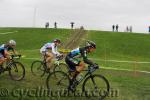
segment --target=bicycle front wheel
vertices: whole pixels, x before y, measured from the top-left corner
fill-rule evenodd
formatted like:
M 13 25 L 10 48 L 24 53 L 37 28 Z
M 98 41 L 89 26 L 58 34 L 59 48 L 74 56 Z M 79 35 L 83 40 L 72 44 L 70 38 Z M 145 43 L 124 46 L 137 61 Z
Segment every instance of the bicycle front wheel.
M 13 62 L 10 66 L 9 64 L 10 71 L 9 69 L 9 74 L 11 78 L 12 79 L 18 81 L 22 80 L 25 76 L 25 69 L 23 65 L 24 64 L 22 64 L 19 62 Z
M 101 100 L 103 100 L 109 93 L 110 86 L 108 81 L 104 76 L 100 75 L 92 75 L 87 78 L 85 80 L 83 84 L 82 89 L 85 94 L 85 96 L 91 96 L 94 97 L 92 96 L 99 98 Z
M 50 73 L 47 78 L 46 83 L 48 90 L 49 90 L 53 92 L 61 91 L 66 90 L 68 90 L 68 87 L 70 83 L 69 78 L 67 74 L 61 71 L 56 71 L 51 73 Z

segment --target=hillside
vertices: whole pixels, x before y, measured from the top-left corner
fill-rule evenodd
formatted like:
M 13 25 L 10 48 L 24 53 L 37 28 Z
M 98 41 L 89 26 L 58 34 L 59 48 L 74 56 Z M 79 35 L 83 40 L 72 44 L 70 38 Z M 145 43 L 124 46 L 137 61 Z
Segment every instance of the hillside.
M 150 40 L 150 35 L 143 34 L 129 33 L 103 32 L 105 31 L 86 31 L 86 35 L 82 39 L 79 43 L 80 46 L 84 45 L 86 40 L 92 40 L 96 42 L 97 46 L 97 50 L 89 56 L 89 58 L 100 65 L 100 69 L 95 73 L 104 75 L 108 79 L 112 89 L 116 90 L 120 93 L 115 97 L 107 97 L 106 100 L 149 100 L 150 98 L 148 93 L 150 84 L 150 74 L 147 72 L 150 72 L 150 46 L 149 48 Z M 26 69 L 26 75 L 24 80 L 20 81 L 15 81 L 11 80 L 7 73 L 1 74 L 0 77 L 0 89 L 4 88 L 8 89 L 10 93 L 17 89 L 23 89 L 28 90 L 37 89 L 38 87 L 42 87 L 46 89 L 45 82 L 47 75 L 43 77 L 39 77 L 33 76 L 30 69 L 31 63 L 37 59 L 41 58 L 39 51 L 40 47 L 45 43 L 50 41 L 55 38 L 60 38 L 64 44 L 68 41 L 72 41 L 72 36 L 76 36 L 75 30 L 63 29 L 54 29 L 32 28 L 0 28 L 0 44 L 7 42 L 10 39 L 15 39 L 17 42 L 17 49 L 24 57 L 18 61 L 22 62 Z M 26 94 L 21 94 L 15 97 L 11 94 L 7 97 L 0 97 L 0 99 L 7 100 L 14 100 L 18 99 L 26 100 L 30 99 L 31 100 L 48 100 L 51 98 L 46 96 L 42 97 L 31 97 Z M 79 98 L 75 97 L 65 97 L 60 100 L 78 100 L 76 99 L 84 100 L 88 98 L 83 97 Z M 52 97 L 53 100 L 57 100 L 61 98 L 58 97 Z M 89 100 L 95 100 L 94 96 L 93 98 L 89 98 Z M 80 86 L 77 88 L 79 89 L 82 87 Z M 73 47 L 73 43 L 71 46 Z M 76 44 L 77 46 L 77 41 Z

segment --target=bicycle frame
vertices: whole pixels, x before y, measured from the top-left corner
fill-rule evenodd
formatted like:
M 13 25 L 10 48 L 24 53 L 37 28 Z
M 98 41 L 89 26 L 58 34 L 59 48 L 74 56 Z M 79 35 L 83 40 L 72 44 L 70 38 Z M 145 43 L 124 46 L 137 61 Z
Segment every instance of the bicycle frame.
M 41 76 L 42 78 L 45 74 L 45 72 L 48 72 L 48 68 L 46 60 L 47 56 L 46 58 L 46 53 L 45 51 L 44 55 L 42 63 L 43 61 L 43 67 L 45 71 L 44 72 Z M 55 62 L 54 61 L 54 65 L 59 65 L 60 64 L 60 60 L 62 60 L 63 56 L 61 57 L 61 56 L 57 58 L 57 56 Z
M 16 57 L 13 55 L 10 56 L 13 57 L 9 60 L 4 62 L 6 62 L 6 67 L 5 65 L 4 71 L 8 71 L 12 69 L 9 69 L 13 63 L 14 62 L 15 62 L 14 58 Z M 20 59 L 21 55 L 19 56 L 18 57 L 17 59 Z
M 85 79 L 87 78 L 85 77 L 91 76 L 93 72 L 97 70 L 98 69 L 93 68 L 92 72 L 90 69 L 90 67 L 89 65 L 87 70 L 82 70 L 87 72 L 84 76 L 84 77 L 77 81 L 77 84 L 79 84 Z
M 53 61 L 56 61 L 53 63 L 59 65 L 61 63 L 58 61 L 62 60 L 62 57 L 57 57 L 59 58 L 55 58 L 57 59 Z M 46 58 L 46 51 L 44 54 L 43 61 L 44 65 L 48 66 L 47 65 L 46 62 L 47 64 L 46 60 L 47 56 Z

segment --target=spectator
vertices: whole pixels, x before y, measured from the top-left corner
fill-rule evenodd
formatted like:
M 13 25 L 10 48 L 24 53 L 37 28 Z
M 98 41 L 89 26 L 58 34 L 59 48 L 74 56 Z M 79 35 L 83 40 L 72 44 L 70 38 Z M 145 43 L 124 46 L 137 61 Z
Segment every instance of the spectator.
M 129 28 L 130 27 L 126 26 L 126 32 L 129 32 Z
M 57 22 L 54 23 L 54 27 L 56 30 L 57 26 Z
M 115 25 L 112 25 L 112 30 L 114 33 L 115 27 Z
M 79 28 L 82 30 L 84 30 L 84 27 L 82 26 Z
M 49 28 L 49 22 L 46 22 L 45 27 L 45 28 Z
M 130 26 L 129 31 L 132 32 L 132 26 Z
M 71 24 L 71 28 L 72 30 L 74 26 L 74 22 L 69 23 Z
M 149 34 L 150 32 L 150 25 L 149 27 Z
M 117 23 L 116 28 L 116 32 L 118 32 L 119 27 Z

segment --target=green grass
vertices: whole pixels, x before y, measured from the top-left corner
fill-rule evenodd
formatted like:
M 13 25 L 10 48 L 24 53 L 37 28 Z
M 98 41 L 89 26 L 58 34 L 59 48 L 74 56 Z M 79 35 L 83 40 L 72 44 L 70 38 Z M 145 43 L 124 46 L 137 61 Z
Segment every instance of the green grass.
M 150 69 L 149 64 L 124 63 L 108 62 L 102 61 L 99 59 L 109 60 L 113 59 L 117 60 L 142 61 L 150 61 L 150 52 L 149 54 L 150 49 L 149 45 L 150 41 L 150 35 L 140 34 L 118 33 L 107 32 L 97 31 L 88 31 L 88 33 L 86 39 L 94 40 L 97 44 L 97 49 L 94 53 L 89 56 L 91 58 L 102 66 L 105 67 L 111 67 L 121 69 L 141 70 L 150 71 Z M 0 33 L 5 32 L 18 31 L 17 33 L 13 33 L 7 34 L 4 35 L 0 34 L 0 44 L 7 42 L 10 39 L 15 39 L 17 42 L 17 48 L 20 53 L 21 51 L 21 54 L 27 56 L 24 58 L 40 58 L 40 55 L 39 50 L 42 45 L 47 42 L 50 41 L 55 38 L 59 38 L 64 42 L 65 42 L 72 32 L 72 30 L 64 29 L 52 29 L 32 28 L 0 28 Z M 109 81 L 112 89 L 119 91 L 119 93 L 117 97 L 109 97 L 105 99 L 107 100 L 149 100 L 150 98 L 149 94 L 148 94 L 150 90 L 150 74 L 136 72 L 120 71 L 104 69 L 99 69 L 101 70 L 96 72 L 96 73 L 100 73 L 105 76 Z M 0 97 L 0 99 L 7 100 L 14 100 L 19 99 L 26 100 L 30 99 L 31 100 L 59 100 L 57 99 L 66 100 L 71 100 L 69 99 L 78 100 L 76 99 L 84 100 L 86 99 L 91 100 L 95 100 L 95 98 L 75 97 L 65 97 L 61 98 L 57 97 L 40 97 L 28 96 L 25 94 L 26 96 L 13 97 L 11 92 L 13 92 L 18 89 L 24 89 L 33 90 L 39 87 L 43 87 L 45 90 L 46 88 L 45 82 L 47 75 L 41 78 L 42 77 L 37 77 L 33 76 L 30 70 L 30 66 L 34 59 L 26 59 L 22 58 L 20 61 L 25 65 L 26 71 L 26 76 L 24 80 L 17 82 L 19 81 L 12 81 L 8 75 L 7 73 L 0 75 L 0 89 L 3 88 L 7 88 L 9 91 L 10 96 L 6 97 Z M 81 84 L 78 88 L 79 89 L 81 88 Z
M 125 69 L 134 70 L 130 72 L 126 71 L 124 71 L 106 70 L 104 74 L 102 70 L 102 73 L 106 76 L 107 76 L 110 81 L 111 85 L 117 84 L 116 85 L 120 92 L 120 95 L 119 100 L 149 100 L 150 98 L 148 94 L 150 86 L 149 74 L 140 73 L 135 71 L 136 70 L 146 71 L 150 71 L 150 63 L 137 63 L 123 62 L 103 61 L 101 60 L 113 60 L 126 61 L 149 62 L 150 60 L 150 52 L 148 52 L 150 49 L 149 45 L 150 43 L 150 35 L 145 34 L 127 33 L 106 32 L 100 31 L 89 31 L 88 34 L 87 38 L 96 42 L 97 46 L 97 50 L 92 54 L 91 55 L 93 59 L 94 60 L 98 63 L 105 68 L 109 67 L 112 68 L 121 69 Z M 113 99 L 116 100 L 116 99 L 117 98 Z

